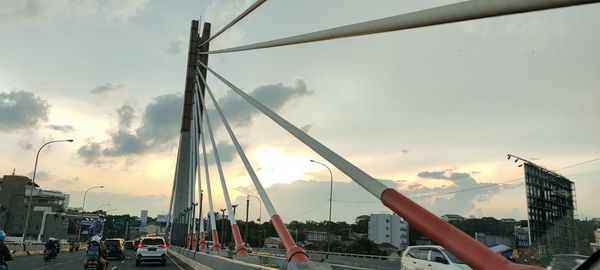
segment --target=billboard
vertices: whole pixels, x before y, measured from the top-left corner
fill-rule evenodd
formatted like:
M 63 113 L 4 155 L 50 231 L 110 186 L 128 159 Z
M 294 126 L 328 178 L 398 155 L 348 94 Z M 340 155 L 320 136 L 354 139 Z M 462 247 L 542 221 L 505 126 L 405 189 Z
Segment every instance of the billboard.
M 554 254 L 568 254 L 576 252 L 574 219 L 576 214 L 575 199 L 575 187 L 573 182 L 561 175 L 526 161 L 524 166 L 527 202 L 529 227 L 532 247 L 537 249 L 540 255 L 544 257 L 548 257 Z

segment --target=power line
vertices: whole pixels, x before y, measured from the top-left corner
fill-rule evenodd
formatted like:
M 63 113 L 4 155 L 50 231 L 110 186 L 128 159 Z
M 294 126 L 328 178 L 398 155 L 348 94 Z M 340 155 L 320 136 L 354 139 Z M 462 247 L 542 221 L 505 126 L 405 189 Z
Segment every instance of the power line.
M 485 185 L 469 188 L 457 190 L 441 193 L 409 197 L 411 199 L 422 199 L 442 196 L 464 192 L 492 187 L 514 182 L 525 180 L 524 176 L 520 178 L 514 179 L 497 183 L 493 183 Z M 589 160 L 556 169 L 558 171 L 571 168 L 600 160 L 600 157 Z M 382 201 L 353 201 L 337 200 L 333 200 L 334 202 L 353 203 L 379 203 Z
M 519 0 L 490 1 L 482 0 L 471 0 L 418 11 L 344 26 L 267 41 L 225 49 L 206 52 L 200 54 L 212 54 L 233 52 L 292 45 L 320 41 L 388 32 L 430 26 L 476 19 L 556 8 L 599 2 L 598 0 L 531 0 L 527 1 Z
M 293 218 L 299 217 L 314 211 L 321 207 L 330 201 L 328 200 L 326 200 L 326 201 L 322 203 L 317 206 L 306 211 L 291 217 L 289 218 L 291 219 L 295 219 Z
M 229 23 L 211 37 L 200 45 L 199 47 L 207 43 L 215 38 L 221 34 L 241 20 L 261 5 L 267 1 L 268 0 L 258 0 L 235 18 Z

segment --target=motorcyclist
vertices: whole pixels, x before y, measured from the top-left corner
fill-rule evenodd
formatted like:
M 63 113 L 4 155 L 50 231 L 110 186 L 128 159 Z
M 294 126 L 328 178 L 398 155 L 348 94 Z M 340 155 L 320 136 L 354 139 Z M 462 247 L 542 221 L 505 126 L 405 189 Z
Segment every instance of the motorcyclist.
M 10 252 L 8 248 L 4 243 L 4 240 L 6 235 L 4 231 L 0 229 L 0 270 L 7 270 L 8 268 L 7 261 L 13 260 Z
M 46 243 L 45 244 L 45 249 L 51 251 L 54 257 L 59 253 L 60 249 L 60 245 L 57 239 L 50 237 Z
M 88 250 L 87 254 L 88 258 L 84 261 L 84 270 L 85 270 L 87 264 L 90 259 L 95 259 L 92 257 L 96 257 L 97 264 L 99 270 L 105 270 L 107 267 L 106 254 L 107 256 L 106 247 L 101 241 L 101 236 L 97 235 L 93 236 L 88 244 Z M 92 250 L 97 250 L 93 247 L 97 247 L 98 252 L 97 256 L 91 253 Z

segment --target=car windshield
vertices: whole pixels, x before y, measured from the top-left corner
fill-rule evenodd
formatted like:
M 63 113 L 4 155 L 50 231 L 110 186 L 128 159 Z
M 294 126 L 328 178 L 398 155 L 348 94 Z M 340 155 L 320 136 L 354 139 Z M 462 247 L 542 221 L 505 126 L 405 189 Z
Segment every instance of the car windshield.
M 154 239 L 148 238 L 150 239 L 146 239 L 142 240 L 142 244 L 145 245 L 162 245 L 164 243 L 163 239 L 158 238 Z
M 442 250 L 453 263 L 460 264 L 464 264 L 464 262 L 463 262 L 449 252 L 445 250 Z

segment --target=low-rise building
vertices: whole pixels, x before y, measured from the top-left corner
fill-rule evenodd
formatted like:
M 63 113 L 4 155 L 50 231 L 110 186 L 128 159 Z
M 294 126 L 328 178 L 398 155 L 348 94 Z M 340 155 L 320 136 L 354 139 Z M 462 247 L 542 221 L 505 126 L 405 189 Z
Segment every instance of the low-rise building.
M 598 252 L 596 251 L 600 250 L 600 228 L 599 228 L 595 230 L 594 233 L 595 242 L 594 243 L 590 243 L 591 249 L 592 247 L 592 252 Z
M 389 214 L 371 214 L 368 229 L 368 238 L 377 244 L 387 243 L 391 244 L 400 250 L 405 250 L 409 243 L 408 228 L 408 223 L 406 222 L 396 214 L 391 215 Z
M 488 247 L 504 245 L 503 246 L 513 247 L 514 245 L 514 241 L 512 237 L 505 236 L 491 235 L 479 232 L 475 232 L 475 239 L 483 244 Z
M 465 218 L 459 215 L 455 214 L 446 214 L 442 216 L 441 215 L 441 219 L 447 222 L 456 221 L 460 221 L 465 220 Z
M 280 248 L 283 246 L 282 243 L 281 239 L 278 237 L 268 237 L 264 239 L 264 246 L 267 248 Z
M 327 232 L 321 231 L 306 231 L 305 233 L 305 237 L 306 241 L 311 242 L 327 242 L 328 238 L 327 239 L 328 234 Z M 333 234 L 329 234 L 330 240 L 331 241 L 341 241 L 341 236 Z
M 69 201 L 69 195 L 58 191 L 42 190 L 36 183 L 35 186 L 27 176 L 11 175 L 5 175 L 0 181 L 0 227 L 4 229 L 8 236 L 21 236 L 25 231 L 25 240 L 37 240 L 44 222 L 48 222 L 56 216 L 63 224 L 63 219 L 61 213 L 67 212 Z M 25 230 L 25 224 L 27 218 L 28 206 L 31 195 L 31 212 L 29 220 L 28 228 Z M 47 213 L 52 213 L 50 217 Z
M 530 246 L 530 236 L 529 227 L 516 226 L 515 228 L 516 248 L 526 248 Z

